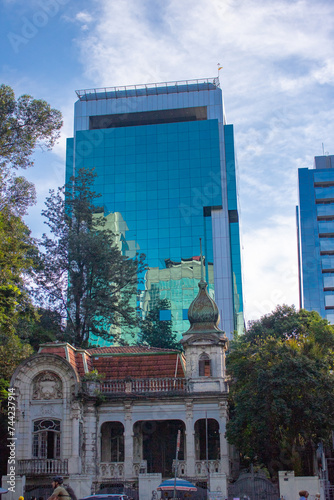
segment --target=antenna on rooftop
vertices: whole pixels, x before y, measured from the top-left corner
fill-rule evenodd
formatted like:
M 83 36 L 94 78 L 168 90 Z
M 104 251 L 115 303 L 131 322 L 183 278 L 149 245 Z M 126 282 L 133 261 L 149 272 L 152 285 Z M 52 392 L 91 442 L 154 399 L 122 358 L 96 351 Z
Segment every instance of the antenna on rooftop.
M 325 155 L 324 148 L 324 143 L 322 143 L 323 157 Z
M 203 263 L 202 246 L 202 240 L 200 237 L 200 255 L 201 271 L 201 280 L 203 283 L 204 279 L 204 272 Z

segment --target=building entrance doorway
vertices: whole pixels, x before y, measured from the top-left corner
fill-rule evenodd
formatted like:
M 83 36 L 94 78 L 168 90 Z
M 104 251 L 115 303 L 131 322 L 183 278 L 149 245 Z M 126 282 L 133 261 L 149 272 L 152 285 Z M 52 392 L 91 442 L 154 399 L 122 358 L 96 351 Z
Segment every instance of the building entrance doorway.
M 176 456 L 176 446 L 178 430 L 181 430 L 181 438 L 179 454 L 178 456 L 179 460 L 184 460 L 184 447 L 185 425 L 181 420 L 168 420 L 164 421 L 141 421 L 136 424 L 139 428 L 142 435 L 142 450 L 143 458 L 147 463 L 147 473 L 161 473 L 164 478 L 171 477 L 174 473 L 172 466 Z

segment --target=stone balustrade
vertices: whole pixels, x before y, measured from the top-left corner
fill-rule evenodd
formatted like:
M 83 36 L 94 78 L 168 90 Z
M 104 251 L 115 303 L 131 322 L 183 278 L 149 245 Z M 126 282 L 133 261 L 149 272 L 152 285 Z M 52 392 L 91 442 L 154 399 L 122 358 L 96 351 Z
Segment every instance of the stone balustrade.
M 101 382 L 100 389 L 103 394 L 117 393 L 130 393 L 139 394 L 173 392 L 187 392 L 187 382 L 185 378 L 148 378 L 144 379 L 118 380 L 110 380 Z
M 25 460 L 18 460 L 18 474 L 27 476 L 32 475 L 53 475 L 58 474 L 62 475 L 64 474 L 68 474 L 68 460 L 66 459 L 62 460 L 58 459 L 29 459 Z
M 203 479 L 207 478 L 208 472 L 209 467 L 210 474 L 215 473 L 221 473 L 221 460 L 209 460 L 208 463 L 204 460 L 195 460 L 195 476 L 199 479 Z M 178 460 L 177 475 L 179 477 L 186 477 L 190 474 L 187 471 L 187 464 L 186 460 Z M 173 471 L 175 471 L 175 460 L 173 460 Z
M 124 479 L 124 462 L 101 462 L 99 465 L 99 479 Z M 145 472 L 146 474 L 147 469 L 147 465 L 146 461 L 142 461 L 137 463 L 137 462 L 133 463 L 133 477 L 138 477 L 140 473 Z
M 100 462 L 99 467 L 99 475 L 101 479 L 124 479 L 124 463 L 122 462 Z

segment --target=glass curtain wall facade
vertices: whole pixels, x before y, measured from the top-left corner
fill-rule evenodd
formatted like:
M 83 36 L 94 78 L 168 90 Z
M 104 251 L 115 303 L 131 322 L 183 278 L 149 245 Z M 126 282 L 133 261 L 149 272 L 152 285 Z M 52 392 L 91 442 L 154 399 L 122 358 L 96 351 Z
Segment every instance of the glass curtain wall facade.
M 297 225 L 299 232 L 300 264 L 299 274 L 301 297 L 301 306 L 308 310 L 314 310 L 334 325 L 334 156 L 320 156 L 314 158 L 314 169 L 303 168 L 299 170 L 299 210 L 297 210 Z
M 131 258 L 138 252 L 145 254 L 148 267 L 137 299 L 143 316 L 159 304 L 159 300 L 167 299 L 171 307 L 160 311 L 160 320 L 172 320 L 173 329 L 179 336 L 188 328 L 187 317 L 188 307 L 197 294 L 200 277 L 200 237 L 202 241 L 206 278 L 209 290 L 220 310 L 221 327 L 229 337 L 234 330 L 242 331 L 244 327 L 235 151 L 234 147 L 233 126 L 225 123 L 222 94 L 218 79 L 203 80 L 77 91 L 78 99 L 75 105 L 74 138 L 68 139 L 66 171 L 67 179 L 80 168 L 94 168 L 97 174 L 94 189 L 102 195 L 98 200 L 116 235 L 123 254 Z M 98 338 L 99 346 L 104 343 Z

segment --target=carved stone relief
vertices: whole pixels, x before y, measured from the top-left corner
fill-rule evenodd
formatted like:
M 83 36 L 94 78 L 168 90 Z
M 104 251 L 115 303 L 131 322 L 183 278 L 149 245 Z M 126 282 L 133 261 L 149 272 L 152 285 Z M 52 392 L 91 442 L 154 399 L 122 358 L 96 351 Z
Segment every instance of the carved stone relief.
M 219 413 L 221 418 L 227 418 L 227 402 L 225 401 L 220 401 L 219 404 Z
M 54 416 L 58 415 L 58 412 L 56 412 L 54 406 L 52 405 L 46 405 L 48 406 L 43 406 L 41 409 L 41 415 L 46 416 Z
M 62 387 L 62 383 L 60 379 L 57 375 L 52 372 L 44 371 L 36 376 L 33 382 L 33 391 L 32 400 L 40 400 L 61 399 L 63 396 Z
M 131 422 L 132 416 L 132 404 L 129 402 L 124 402 L 124 408 L 125 416 L 125 420 L 130 420 Z
M 192 402 L 187 402 L 186 405 L 186 418 L 188 419 L 192 419 L 193 417 L 193 402 L 191 401 Z

